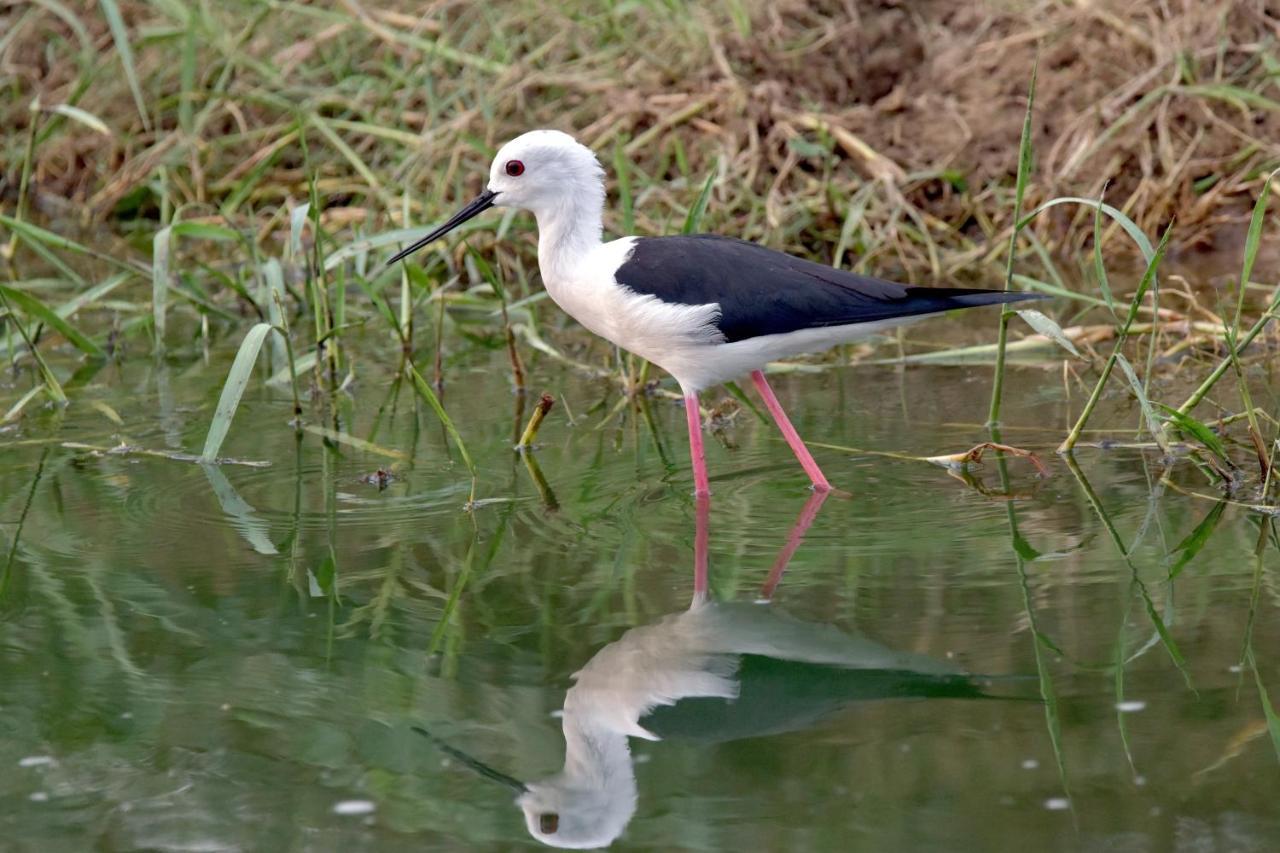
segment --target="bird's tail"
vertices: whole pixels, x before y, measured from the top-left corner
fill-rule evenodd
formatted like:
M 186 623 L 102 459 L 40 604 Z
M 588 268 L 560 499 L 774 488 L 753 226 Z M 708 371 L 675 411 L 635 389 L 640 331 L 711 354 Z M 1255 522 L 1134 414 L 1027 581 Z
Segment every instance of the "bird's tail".
M 1047 299 L 1051 297 L 1045 294 L 1016 291 L 1006 291 L 983 289 L 937 289 L 936 293 L 956 308 L 974 307 L 988 305 Z

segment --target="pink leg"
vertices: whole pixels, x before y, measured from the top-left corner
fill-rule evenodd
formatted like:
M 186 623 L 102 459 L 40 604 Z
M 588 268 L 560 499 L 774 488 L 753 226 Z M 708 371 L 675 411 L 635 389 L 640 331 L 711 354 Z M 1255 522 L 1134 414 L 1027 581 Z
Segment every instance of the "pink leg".
M 708 477 L 705 460 L 700 411 L 697 394 L 691 393 L 684 396 L 689 434 L 691 459 L 694 471 L 695 495 L 699 497 L 706 497 L 710 495 Z
M 761 590 L 762 599 L 770 600 L 776 588 L 783 576 L 791 559 L 816 517 L 823 504 L 830 494 L 828 490 L 816 490 L 807 500 L 788 535 L 788 539 L 779 553 Z
M 709 535 L 709 520 L 710 498 L 706 495 L 696 496 L 695 532 L 694 603 L 696 604 L 706 599 L 708 593 Z
M 814 489 L 820 492 L 830 491 L 831 486 L 796 431 L 777 399 L 761 370 L 751 371 L 751 378 L 786 441 L 810 478 Z

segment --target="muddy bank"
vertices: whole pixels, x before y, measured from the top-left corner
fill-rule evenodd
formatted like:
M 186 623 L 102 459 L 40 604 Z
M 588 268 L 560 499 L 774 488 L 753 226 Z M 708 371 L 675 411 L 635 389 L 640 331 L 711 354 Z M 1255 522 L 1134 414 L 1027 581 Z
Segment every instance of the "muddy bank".
M 608 223 L 652 232 L 678 225 L 704 176 L 714 168 L 718 180 L 704 226 L 829 258 L 835 246 L 879 268 L 942 276 L 992 260 L 1011 221 L 1013 176 L 1028 79 L 1040 61 L 1034 129 L 1036 165 L 1027 201 L 1102 193 L 1152 235 L 1176 220 L 1175 251 L 1212 250 L 1235 238 L 1269 170 L 1280 164 L 1280 88 L 1274 83 L 1280 2 L 1049 3 L 788 1 L 719 7 L 525 2 L 447 3 L 391 9 L 263 6 L 249 25 L 222 8 L 204 8 L 188 22 L 198 37 L 187 43 L 173 19 L 148 4 L 122 3 L 139 84 L 136 98 L 123 73 L 124 60 L 96 4 L 85 3 L 79 27 L 43 8 L 11 6 L 0 12 L 0 28 L 15 28 L 0 57 L 12 96 L 1 106 L 5 205 L 15 204 L 31 115 L 43 117 L 34 153 L 30 196 L 37 208 L 103 222 L 159 219 L 175 210 L 247 225 L 306 197 L 308 176 L 315 175 L 325 207 L 342 213 L 341 224 L 388 228 L 398 218 L 404 189 L 415 217 L 430 220 L 475 186 L 492 146 L 533 125 L 576 131 L 611 168 L 626 162 L 636 209 Z M 1037 226 L 1050 248 L 1079 250 L 1092 239 L 1087 214 L 1062 207 Z M 27 107 L 38 96 L 41 105 L 75 104 L 100 118 L 107 132 Z M 1126 240 L 1109 239 L 1107 253 L 1125 254 Z

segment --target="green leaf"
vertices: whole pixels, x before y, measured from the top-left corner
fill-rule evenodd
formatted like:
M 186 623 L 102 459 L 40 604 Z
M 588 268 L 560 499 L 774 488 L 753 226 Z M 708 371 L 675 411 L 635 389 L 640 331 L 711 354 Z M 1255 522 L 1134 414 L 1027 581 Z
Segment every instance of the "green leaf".
M 1262 705 L 1268 729 L 1277 758 L 1280 759 L 1280 717 L 1274 709 L 1260 676 L 1252 650 L 1251 648 L 1248 656 L 1251 669 L 1252 669 Z
M 55 311 L 30 294 L 23 291 L 0 285 L 0 292 L 6 296 L 9 302 L 21 310 L 30 318 L 46 324 L 56 330 L 81 351 L 94 358 L 105 358 L 105 354 L 100 347 L 72 325 Z
M 1247 233 L 1242 270 L 1240 276 L 1235 317 L 1231 331 L 1233 339 L 1238 334 L 1246 287 L 1250 279 L 1260 246 L 1261 234 L 1267 208 L 1272 181 L 1280 170 L 1276 170 L 1269 174 L 1264 183 L 1253 209 Z M 1234 339 L 1230 341 L 1234 352 Z
M 1209 540 L 1223 516 L 1228 503 L 1224 500 L 1217 503 L 1201 521 L 1192 532 L 1175 547 L 1172 553 L 1180 553 L 1179 559 L 1170 567 L 1168 579 L 1173 581 L 1202 549 Z
M 1063 204 L 1079 204 L 1101 211 L 1116 221 L 1139 247 L 1148 263 L 1155 254 L 1155 250 L 1148 237 L 1142 231 L 1126 214 L 1115 208 L 1098 200 L 1079 197 L 1064 196 L 1051 199 L 1038 207 L 1019 221 L 1018 227 L 1023 228 L 1042 212 Z
M 697 230 L 708 205 L 720 162 L 716 159 L 712 164 L 700 193 L 694 205 L 689 210 L 682 230 L 683 234 L 692 234 Z
M 68 402 L 64 391 L 61 385 L 29 336 L 24 325 L 14 318 L 12 324 L 17 327 L 22 338 L 32 356 L 36 362 L 46 389 L 51 398 L 60 405 L 64 405 Z M 8 299 L 4 292 L 0 290 L 0 307 L 7 312 L 13 312 Z M 19 411 L 20 407 L 14 407 L 5 417 L 6 422 Z
M 406 369 L 412 384 L 417 393 L 432 409 L 445 427 L 446 431 L 456 446 L 474 481 L 477 475 L 477 469 L 454 423 L 445 410 L 438 397 L 411 364 L 407 364 Z
M 1238 86 L 1226 84 L 1205 84 L 1175 87 L 1173 91 L 1185 94 L 1229 102 L 1238 106 L 1243 105 L 1256 108 L 1271 110 L 1280 110 L 1280 103 L 1257 93 Z
M 239 241 L 242 235 L 234 229 L 213 223 L 186 221 L 173 224 L 169 227 L 172 237 L 181 237 L 210 240 L 221 242 Z
M 1081 355 L 1075 346 L 1065 334 L 1059 324 L 1039 311 L 1031 309 L 1016 310 L 1017 315 L 1021 318 L 1037 332 L 1053 340 L 1072 355 L 1080 359 Z
M 214 462 L 229 430 L 244 391 L 252 375 L 256 360 L 265 338 L 273 329 L 269 323 L 258 323 L 252 327 L 243 340 L 228 374 L 210 425 L 201 458 L 205 462 Z
M 117 50 L 120 55 L 125 74 L 144 128 L 148 133 L 151 129 L 150 122 L 146 111 L 145 100 L 142 93 L 135 67 L 133 55 L 126 28 L 116 0 L 98 0 L 109 27 Z
M 290 223 L 289 256 L 293 258 L 302 256 L 302 233 L 307 221 L 310 209 L 310 203 L 308 202 L 290 209 Z
M 1216 456 L 1225 462 L 1229 462 L 1224 444 L 1221 438 L 1203 423 L 1189 415 L 1179 411 L 1162 403 L 1155 403 L 1163 410 L 1178 429 L 1193 436 Z
M 105 253 L 96 251 L 82 244 L 38 226 L 0 214 L 0 223 L 16 233 L 34 248 L 38 245 L 42 245 L 73 252 L 98 259 L 131 272 L 140 272 L 139 267 Z M 69 277 L 78 278 L 73 272 Z
M 1164 231 L 1152 255 L 1148 259 L 1147 267 L 1131 300 L 1128 313 L 1121 330 L 1121 337 L 1117 344 L 1119 346 L 1127 335 L 1130 327 L 1136 319 L 1142 300 L 1146 294 L 1155 284 L 1157 280 L 1157 271 L 1165 253 L 1172 230 L 1172 225 Z
M 1026 109 L 1020 139 L 1015 189 L 1014 214 L 1015 221 L 1020 217 L 1026 188 L 1033 165 L 1033 154 L 1032 135 L 1034 102 L 1038 76 L 1038 58 L 1033 67 L 1028 89 Z M 1023 226 L 1019 223 L 1011 240 L 1016 240 L 1016 232 Z M 1010 273 L 1012 268 L 1012 259 L 1010 259 Z M 1011 241 L 1010 254 L 1012 258 L 1012 245 Z
M 395 244 L 410 243 L 426 236 L 435 226 L 425 226 L 409 228 L 397 229 L 370 237 L 358 239 L 327 255 L 322 263 L 325 271 L 331 270 L 347 260 L 375 249 Z M 462 226 L 459 231 L 466 231 L 471 226 Z M 384 270 L 378 270 L 376 274 L 381 274 Z
M 1115 361 L 1125 375 L 1133 392 L 1137 398 L 1148 429 L 1163 451 L 1167 454 L 1168 450 L 1159 421 L 1143 386 L 1131 364 L 1122 353 L 1116 352 Z
M 1093 257 L 1095 272 L 1100 290 L 1107 305 L 1113 316 L 1117 314 L 1102 254 L 1102 234 L 1101 223 L 1103 203 L 1101 197 L 1095 210 L 1093 230 Z

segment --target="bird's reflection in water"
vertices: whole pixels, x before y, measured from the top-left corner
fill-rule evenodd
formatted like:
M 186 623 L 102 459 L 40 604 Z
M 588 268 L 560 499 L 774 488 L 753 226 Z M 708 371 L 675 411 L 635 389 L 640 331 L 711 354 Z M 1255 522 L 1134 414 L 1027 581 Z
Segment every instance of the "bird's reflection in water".
M 622 833 L 636 810 L 637 790 L 629 739 L 660 740 L 670 738 L 724 741 L 803 729 L 851 703 L 877 699 L 915 697 L 982 697 L 974 681 L 950 665 L 926 656 L 899 652 L 834 626 L 798 620 L 780 611 L 768 601 L 793 553 L 827 496 L 815 493 L 803 509 L 766 582 L 761 602 L 714 602 L 707 593 L 707 502 L 699 502 L 695 543 L 695 597 L 689 609 L 627 632 L 595 654 L 576 674 L 563 702 L 564 766 L 559 773 L 526 785 L 482 767 L 477 769 L 520 790 L 516 802 L 523 811 L 529 834 L 550 846 L 581 849 L 607 846 Z

